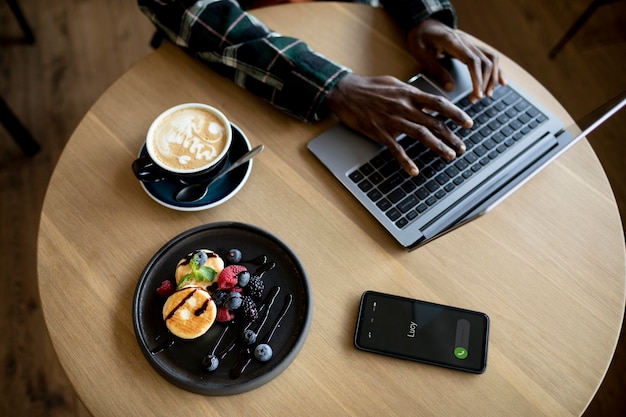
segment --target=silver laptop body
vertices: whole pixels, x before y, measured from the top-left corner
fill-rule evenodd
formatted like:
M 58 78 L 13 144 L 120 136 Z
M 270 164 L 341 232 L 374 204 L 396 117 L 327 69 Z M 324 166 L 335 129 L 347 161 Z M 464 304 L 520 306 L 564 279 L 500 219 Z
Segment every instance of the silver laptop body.
M 418 177 L 412 178 L 403 173 L 399 165 L 383 147 L 340 123 L 309 142 L 308 148 L 390 233 L 404 247 L 414 249 L 488 212 L 540 170 L 622 107 L 625 101 L 624 96 L 608 110 L 603 109 L 600 116 L 588 117 L 582 131 L 574 126 L 575 134 L 563 128 L 563 123 L 533 98 L 513 84 L 496 89 L 497 99 L 484 99 L 472 107 L 466 98 L 471 91 L 472 85 L 468 70 L 456 60 L 450 60 L 449 68 L 456 80 L 456 89 L 450 93 L 445 93 L 426 77 L 420 74 L 408 81 L 424 91 L 445 96 L 460 107 L 467 108 L 475 123 L 471 130 L 461 129 L 449 122 L 449 127 L 455 130 L 468 146 L 468 150 L 454 161 L 447 163 L 404 134 L 397 138 L 403 145 L 414 146 L 406 151 L 420 156 L 415 159 L 420 171 Z M 510 118 L 506 112 L 498 113 L 502 108 L 510 108 Z M 471 168 L 466 167 L 466 158 L 472 161 Z

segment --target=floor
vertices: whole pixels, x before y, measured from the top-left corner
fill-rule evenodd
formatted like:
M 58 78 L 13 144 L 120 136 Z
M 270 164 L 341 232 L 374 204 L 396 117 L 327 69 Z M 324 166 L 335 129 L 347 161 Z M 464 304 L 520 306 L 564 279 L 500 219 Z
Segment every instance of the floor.
M 90 416 L 75 394 L 52 349 L 43 321 L 36 281 L 36 241 L 40 211 L 49 178 L 68 138 L 89 107 L 120 75 L 148 53 L 152 27 L 139 11 L 134 0 L 20 0 L 22 8 L 35 31 L 36 41 L 32 46 L 23 42 L 22 34 L 6 2 L 0 0 L 0 94 L 42 145 L 42 150 L 32 158 L 25 156 L 5 130 L 0 127 L 0 262 L 5 280 L 0 293 L 0 334 L 6 335 L 0 345 L 0 416 Z M 487 42 L 519 63 L 544 84 L 576 119 L 626 88 L 626 2 L 602 6 L 553 61 L 547 57 L 549 51 L 591 0 L 555 0 L 548 2 L 528 0 L 456 0 L 460 27 Z M 606 171 L 622 213 L 626 213 L 626 148 L 623 143 L 626 120 L 626 111 L 588 137 Z M 613 362 L 598 393 L 585 413 L 585 417 L 626 415 L 626 341 L 620 340 Z

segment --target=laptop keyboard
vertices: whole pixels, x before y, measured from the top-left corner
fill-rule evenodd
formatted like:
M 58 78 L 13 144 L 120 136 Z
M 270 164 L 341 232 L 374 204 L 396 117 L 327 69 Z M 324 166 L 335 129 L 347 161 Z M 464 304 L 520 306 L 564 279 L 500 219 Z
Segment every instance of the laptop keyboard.
M 448 128 L 465 142 L 466 152 L 452 161 L 446 161 L 411 137 L 403 137 L 399 142 L 407 154 L 416 163 L 421 173 L 415 177 L 411 177 L 402 170 L 396 160 L 386 148 L 368 162 L 349 173 L 349 177 L 385 215 L 401 229 L 406 227 L 465 181 L 503 155 L 517 142 L 547 120 L 546 116 L 507 86 L 497 86 L 492 97 L 486 97 L 472 105 L 466 97 L 457 103 L 475 122 L 471 129 L 462 128 L 450 121 L 446 122 Z

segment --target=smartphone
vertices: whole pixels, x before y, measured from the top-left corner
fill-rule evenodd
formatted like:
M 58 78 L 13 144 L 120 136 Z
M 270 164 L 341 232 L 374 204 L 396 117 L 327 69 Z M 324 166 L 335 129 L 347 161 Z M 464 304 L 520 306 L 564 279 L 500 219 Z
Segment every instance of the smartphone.
M 414 361 L 475 373 L 483 373 L 486 369 L 490 317 L 483 313 L 394 295 L 366 290 L 361 297 L 354 342 L 358 349 Z

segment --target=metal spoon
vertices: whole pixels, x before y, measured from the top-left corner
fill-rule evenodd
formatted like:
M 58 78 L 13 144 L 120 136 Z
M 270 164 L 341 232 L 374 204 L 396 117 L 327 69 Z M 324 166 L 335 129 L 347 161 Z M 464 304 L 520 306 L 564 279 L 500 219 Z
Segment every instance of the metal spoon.
M 205 197 L 211 185 L 215 183 L 219 179 L 236 168 L 247 162 L 258 154 L 264 149 L 264 145 L 261 144 L 250 150 L 240 158 L 218 174 L 208 182 L 204 183 L 191 184 L 181 189 L 175 196 L 176 201 L 183 202 L 195 202 L 200 200 Z

